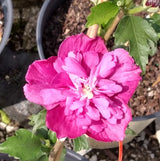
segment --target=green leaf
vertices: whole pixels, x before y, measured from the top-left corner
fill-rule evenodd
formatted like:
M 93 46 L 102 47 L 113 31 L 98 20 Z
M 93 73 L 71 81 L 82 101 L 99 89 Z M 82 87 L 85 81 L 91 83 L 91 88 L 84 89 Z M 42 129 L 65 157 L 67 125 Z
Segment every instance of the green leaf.
M 114 34 L 115 40 L 115 44 L 118 45 L 122 45 L 126 42 L 129 41 L 129 49 L 130 55 L 134 58 L 136 63 L 140 66 L 143 72 L 144 73 L 145 73 L 146 65 L 148 62 L 148 55 L 153 55 L 153 52 L 155 52 L 157 45 L 158 38 L 157 34 L 150 24 L 145 20 L 143 18 L 131 15 L 129 16 L 125 16 L 120 22 L 115 33 Z
M 45 122 L 46 118 L 46 110 L 43 110 L 38 113 L 39 114 L 32 115 L 30 119 L 31 121 L 30 120 L 30 125 L 33 125 L 33 130 L 32 131 L 34 135 L 38 129 L 44 128 L 45 130 L 46 126 Z
M 39 159 L 39 158 L 45 154 L 43 153 L 45 152 L 41 151 L 41 142 L 39 138 L 35 135 L 32 136 L 32 132 L 29 131 L 24 129 L 20 129 L 16 131 L 16 135 L 8 138 L 4 143 L 0 144 L 0 152 L 10 154 L 8 155 L 16 157 L 20 159 L 22 160 L 20 161 L 35 161 Z
M 149 23 L 151 23 L 152 26 L 157 33 L 160 34 L 160 14 L 156 13 L 152 16 L 152 17 L 148 19 Z M 160 38 L 160 37 L 159 36 L 159 38 Z
M 48 133 L 49 138 L 53 144 L 56 143 L 57 139 L 56 134 L 55 132 L 49 130 Z
M 136 135 L 136 132 L 128 127 L 127 128 L 125 132 L 126 135 Z
M 151 18 L 154 22 L 156 24 L 160 26 L 160 14 L 159 13 L 155 13 Z
M 44 155 L 37 160 L 38 161 L 48 161 L 49 160 L 47 155 Z
M 73 139 L 74 149 L 76 151 L 84 150 L 85 149 L 89 149 L 89 147 L 87 139 L 85 135 L 83 135 L 75 139 Z
M 87 22 L 86 27 L 88 27 L 94 24 L 99 24 L 97 25 L 106 24 L 108 23 L 110 19 L 114 18 L 117 14 L 119 10 L 119 7 L 116 5 L 117 4 L 111 1 L 108 1 L 106 2 L 101 3 L 96 6 L 91 8 L 91 13 L 87 18 Z
M 4 111 L 0 110 L 0 114 L 2 122 L 6 123 L 4 124 L 9 124 L 10 122 L 10 120 L 6 113 Z
M 46 127 L 44 128 L 37 129 L 36 134 L 38 136 L 41 138 L 46 139 L 48 139 L 48 129 Z M 32 131 L 32 133 L 33 133 L 33 132 Z
M 149 8 L 150 8 L 150 6 L 148 7 L 138 6 L 133 8 L 129 10 L 128 9 L 128 14 L 135 14 L 140 12 L 145 11 Z

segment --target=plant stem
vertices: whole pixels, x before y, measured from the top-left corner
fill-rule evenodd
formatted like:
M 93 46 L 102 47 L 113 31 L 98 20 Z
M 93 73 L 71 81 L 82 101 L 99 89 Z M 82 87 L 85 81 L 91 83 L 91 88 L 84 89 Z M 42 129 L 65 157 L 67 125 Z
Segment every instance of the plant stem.
M 57 140 L 57 141 L 51 151 L 49 157 L 49 161 L 60 161 L 61 154 L 63 150 L 64 142 L 64 141 Z
M 91 26 L 88 28 L 88 29 L 87 33 L 88 37 L 93 38 L 95 38 L 97 35 L 99 27 L 99 25 L 95 24 Z M 100 4 L 101 3 L 102 3 L 109 0 L 101 0 Z
M 123 153 L 123 141 L 119 141 L 119 157 L 118 161 L 122 161 Z
M 87 32 L 88 37 L 93 38 L 95 38 L 97 35 L 98 30 L 99 26 L 97 24 L 93 24 L 95 25 L 90 26 Z
M 110 37 L 114 31 L 119 22 L 124 15 L 123 11 L 121 9 L 118 14 L 114 20 L 113 21 L 110 27 L 107 31 L 104 36 L 104 40 L 107 42 Z

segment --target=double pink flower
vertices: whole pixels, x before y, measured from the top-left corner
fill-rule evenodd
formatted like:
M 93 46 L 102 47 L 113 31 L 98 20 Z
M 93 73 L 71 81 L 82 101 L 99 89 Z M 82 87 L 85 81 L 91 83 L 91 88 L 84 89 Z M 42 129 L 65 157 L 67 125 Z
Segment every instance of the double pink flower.
M 75 138 L 85 134 L 97 140 L 104 141 L 122 141 L 125 135 L 125 130 L 128 124 L 131 120 L 131 111 L 127 105 L 130 98 L 133 94 L 141 78 L 140 75 L 141 71 L 139 67 L 134 64 L 134 60 L 129 56 L 128 52 L 123 49 L 119 49 L 109 52 L 108 51 L 102 39 L 99 37 L 92 39 L 83 34 L 69 37 L 61 44 L 57 57 L 53 56 L 46 60 L 40 60 L 36 61 L 30 66 L 26 75 L 26 79 L 27 83 L 24 87 L 24 91 L 26 98 L 32 102 L 42 105 L 46 108 L 47 112 L 46 120 L 46 124 L 49 129 L 56 132 L 58 138 L 65 138 L 63 137 Z

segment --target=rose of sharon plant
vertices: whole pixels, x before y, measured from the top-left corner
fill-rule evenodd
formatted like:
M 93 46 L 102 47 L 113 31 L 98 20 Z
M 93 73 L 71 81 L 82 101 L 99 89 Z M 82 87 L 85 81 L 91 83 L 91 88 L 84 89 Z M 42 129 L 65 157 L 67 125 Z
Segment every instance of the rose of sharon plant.
M 56 132 L 58 138 L 65 138 L 63 137 L 75 138 L 85 134 L 97 140 L 108 142 L 113 141 L 122 141 L 124 137 L 126 128 L 131 119 L 131 111 L 127 104 L 130 98 L 133 94 L 138 84 L 141 79 L 140 75 L 141 71 L 127 51 L 123 49 L 118 49 L 108 52 L 102 39 L 99 37 L 92 39 L 83 34 L 79 34 L 79 35 L 68 37 L 61 45 L 59 49 L 58 56 L 53 56 L 46 60 L 39 60 L 31 64 L 26 75 L 26 79 L 27 83 L 24 87 L 24 91 L 26 98 L 32 102 L 42 105 L 46 108 L 47 112 L 46 120 L 46 124 L 49 129 Z

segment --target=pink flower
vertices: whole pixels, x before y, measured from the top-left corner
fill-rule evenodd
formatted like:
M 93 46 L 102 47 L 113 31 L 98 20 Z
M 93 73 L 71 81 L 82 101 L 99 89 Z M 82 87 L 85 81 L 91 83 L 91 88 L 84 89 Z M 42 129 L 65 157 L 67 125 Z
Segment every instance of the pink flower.
M 159 7 L 160 5 L 160 0 L 147 0 L 145 4 L 147 6 L 155 7 Z
M 111 52 L 108 52 L 102 39 L 99 37 L 92 39 L 83 34 L 69 37 L 62 43 L 59 50 L 58 57 L 51 57 L 46 60 L 40 60 L 36 61 L 30 66 L 26 75 L 26 81 L 28 82 L 24 87 L 24 92 L 27 99 L 35 103 L 42 105 L 47 109 L 46 124 L 49 129 L 56 132 L 58 138 L 68 137 L 71 138 L 75 138 L 85 134 L 97 140 L 104 141 L 122 141 L 125 135 L 125 130 L 131 118 L 131 112 L 127 104 L 130 98 L 133 94 L 141 78 L 140 75 L 141 71 L 139 67 L 134 64 L 134 60 L 129 56 L 128 52 L 123 49 L 117 49 Z

